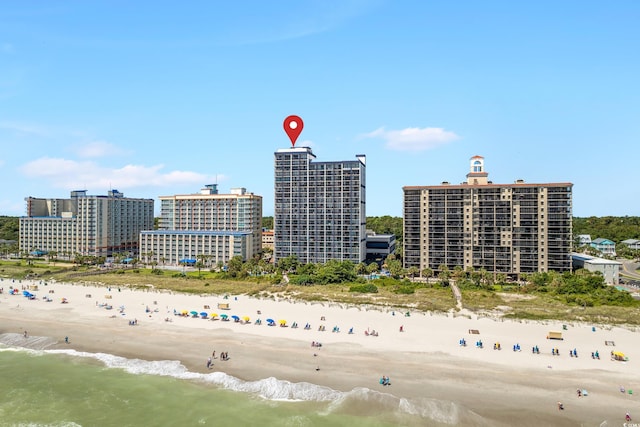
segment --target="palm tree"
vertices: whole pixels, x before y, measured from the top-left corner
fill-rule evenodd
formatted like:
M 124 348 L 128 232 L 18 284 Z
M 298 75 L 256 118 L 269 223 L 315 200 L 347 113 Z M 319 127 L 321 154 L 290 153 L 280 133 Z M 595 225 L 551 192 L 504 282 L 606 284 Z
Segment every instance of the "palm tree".
M 56 251 L 49 251 L 48 254 L 49 262 L 52 262 L 53 260 L 53 265 L 55 265 L 56 258 L 58 254 L 58 252 Z
M 407 272 L 410 277 L 413 278 L 417 275 L 419 275 L 420 271 L 418 267 L 414 266 L 407 268 Z
M 198 274 L 200 277 L 201 273 L 201 269 L 205 266 L 203 262 L 199 260 L 195 264 L 195 266 L 198 270 Z
M 438 276 L 441 281 L 442 285 L 448 286 L 449 284 L 449 279 L 451 275 L 449 268 L 445 265 L 443 264 L 438 267 L 439 272 Z
M 379 267 L 377 263 L 375 262 L 368 264 L 367 267 L 367 272 L 370 276 L 378 272 L 379 271 Z

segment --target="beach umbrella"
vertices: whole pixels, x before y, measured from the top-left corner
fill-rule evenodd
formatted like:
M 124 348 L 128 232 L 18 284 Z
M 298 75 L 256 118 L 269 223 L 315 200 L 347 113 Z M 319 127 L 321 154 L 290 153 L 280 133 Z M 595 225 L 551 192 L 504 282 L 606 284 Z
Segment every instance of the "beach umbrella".
M 216 313 L 211 313 L 210 316 L 213 320 L 214 318 L 218 317 L 218 314 Z
M 198 312 L 196 311 L 192 311 L 189 313 L 193 316 L 197 316 L 198 314 Z
M 276 322 L 272 319 L 266 319 L 266 320 L 269 324 L 273 324 Z
M 223 319 L 227 319 L 228 317 L 228 315 L 226 314 L 222 314 L 220 317 Z
M 201 312 L 200 315 L 201 317 L 206 318 L 208 314 L 205 312 Z
M 244 316 L 242 319 L 244 320 L 242 321 L 249 322 L 250 320 L 250 318 L 248 316 Z
M 279 324 L 282 326 L 286 325 L 287 321 L 285 320 L 279 320 Z
M 236 321 L 239 321 L 240 320 L 239 316 L 235 315 L 233 315 L 230 317 Z
M 188 313 L 188 311 L 186 310 L 182 310 L 181 313 L 183 315 L 187 315 Z

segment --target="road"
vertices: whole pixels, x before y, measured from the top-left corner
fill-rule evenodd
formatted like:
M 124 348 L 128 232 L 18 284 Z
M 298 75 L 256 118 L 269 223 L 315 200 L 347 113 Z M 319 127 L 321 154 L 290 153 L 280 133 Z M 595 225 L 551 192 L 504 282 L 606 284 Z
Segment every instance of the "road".
M 620 275 L 636 280 L 640 280 L 640 274 L 637 270 L 640 265 L 637 263 L 627 260 L 617 260 L 622 263 L 622 269 L 621 267 Z

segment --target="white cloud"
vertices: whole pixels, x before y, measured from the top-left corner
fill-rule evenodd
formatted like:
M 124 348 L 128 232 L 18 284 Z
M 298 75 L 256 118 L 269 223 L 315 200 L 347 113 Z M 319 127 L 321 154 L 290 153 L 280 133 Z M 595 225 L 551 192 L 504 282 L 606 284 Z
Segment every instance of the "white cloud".
M 94 158 L 121 154 L 126 151 L 108 142 L 104 141 L 92 141 L 90 142 L 78 147 L 76 153 L 79 157 L 84 158 Z
M 201 185 L 213 181 L 216 177 L 190 171 L 171 171 L 163 172 L 164 165 L 145 166 L 141 165 L 129 165 L 119 168 L 110 168 L 101 166 L 93 161 L 78 161 L 59 158 L 44 157 L 25 164 L 20 169 L 27 178 L 36 179 L 46 179 L 49 184 L 57 188 L 72 189 L 76 188 L 91 189 L 115 188 L 124 189 L 142 187 L 169 187 L 175 185 Z M 220 180 L 220 175 L 216 178 Z
M 381 138 L 386 140 L 386 147 L 392 150 L 405 151 L 422 151 L 434 148 L 456 140 L 460 138 L 455 132 L 446 131 L 442 128 L 407 128 L 400 130 L 386 130 L 382 127 L 372 132 L 362 135 L 362 138 Z

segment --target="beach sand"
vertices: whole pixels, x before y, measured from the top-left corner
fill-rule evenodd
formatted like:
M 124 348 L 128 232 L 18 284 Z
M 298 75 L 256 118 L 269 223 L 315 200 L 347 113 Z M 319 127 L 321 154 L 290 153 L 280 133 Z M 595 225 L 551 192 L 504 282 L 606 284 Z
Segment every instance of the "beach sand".
M 471 313 L 443 314 L 398 311 L 367 307 L 348 307 L 340 304 L 295 302 L 287 298 L 259 299 L 241 295 L 184 295 L 150 289 L 146 291 L 60 283 L 21 282 L 4 279 L 0 284 L 4 291 L 0 296 L 0 334 L 28 334 L 24 346 L 37 347 L 42 340 L 32 341 L 32 337 L 53 337 L 54 344 L 47 340 L 46 349 L 71 348 L 81 351 L 106 353 L 145 360 L 178 360 L 192 372 L 221 371 L 246 381 L 255 381 L 271 377 L 296 383 L 306 382 L 344 391 L 366 388 L 397 396 L 410 408 L 413 401 L 429 408 L 429 417 L 445 425 L 552 425 L 556 426 L 623 425 L 626 411 L 640 415 L 640 407 L 636 395 L 620 392 L 619 387 L 640 390 L 640 370 L 636 365 L 640 355 L 640 333 L 631 329 L 582 324 L 563 325 L 557 322 L 531 322 L 481 318 Z M 179 313 L 184 310 L 251 317 L 248 323 L 205 319 L 174 315 L 174 310 Z M 628 363 L 609 360 L 611 350 L 624 352 L 629 358 Z M 36 299 L 30 300 L 22 295 L 22 288 L 37 284 Z M 562 331 L 563 341 L 546 339 L 548 331 Z M 392 385 L 385 387 L 378 383 L 383 375 L 390 377 Z M 206 361 L 215 349 L 216 355 L 211 368 L 207 370 Z M 578 397 L 576 389 L 588 389 L 588 396 Z M 8 295 L 10 285 L 20 290 L 19 295 Z M 229 361 L 219 360 L 220 352 L 228 352 Z M 229 304 L 230 310 L 218 310 L 218 303 Z M 591 351 L 600 352 L 600 360 L 591 359 Z M 559 348 L 560 356 L 552 356 L 551 348 Z M 531 347 L 539 346 L 540 354 L 532 354 Z M 500 342 L 502 350 L 493 350 L 494 342 Z M 477 340 L 482 340 L 484 349 L 475 348 Z M 276 320 L 276 326 L 268 326 L 266 319 Z M 461 338 L 466 339 L 467 347 L 458 345 Z M 575 347 L 579 357 L 568 356 Z M 280 320 L 287 320 L 287 327 L 278 326 Z M 558 401 L 564 404 L 565 410 L 558 410 Z M 322 347 L 312 347 L 311 342 L 320 342 Z M 522 351 L 512 351 L 517 342 Z M 613 341 L 615 346 L 605 345 L 605 341 Z

